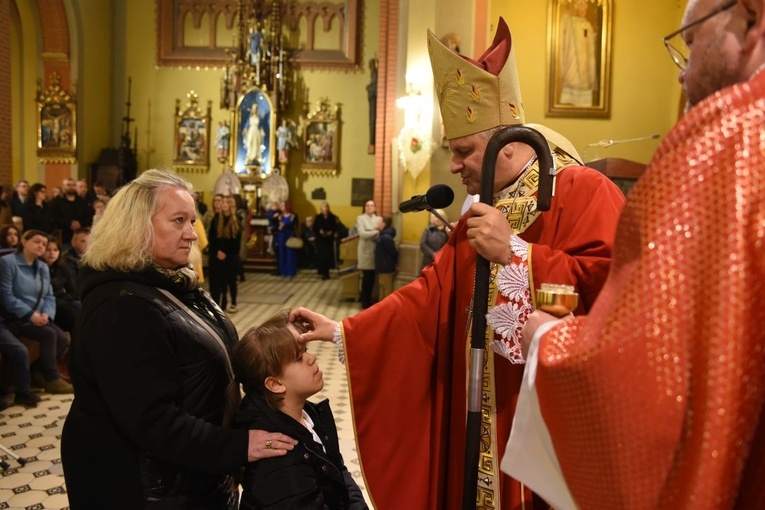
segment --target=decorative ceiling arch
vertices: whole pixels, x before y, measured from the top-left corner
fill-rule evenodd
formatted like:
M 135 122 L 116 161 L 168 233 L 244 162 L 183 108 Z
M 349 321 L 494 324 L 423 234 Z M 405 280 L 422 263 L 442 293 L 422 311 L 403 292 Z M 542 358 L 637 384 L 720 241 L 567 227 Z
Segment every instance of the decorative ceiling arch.
M 36 0 L 37 9 L 40 19 L 40 26 L 45 28 L 42 32 L 42 42 L 41 57 L 43 65 L 43 78 L 44 86 L 48 85 L 51 77 L 54 73 L 58 75 L 60 87 L 65 90 L 72 91 L 70 54 L 71 52 L 70 29 L 64 0 Z

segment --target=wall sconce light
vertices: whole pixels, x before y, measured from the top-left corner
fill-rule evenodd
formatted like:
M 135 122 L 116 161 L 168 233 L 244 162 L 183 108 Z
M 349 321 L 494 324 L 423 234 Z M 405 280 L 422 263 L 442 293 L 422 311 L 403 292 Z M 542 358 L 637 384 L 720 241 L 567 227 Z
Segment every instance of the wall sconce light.
M 397 99 L 396 104 L 397 108 L 404 110 L 404 127 L 419 124 L 424 104 L 424 100 L 420 91 L 414 87 L 412 83 L 408 81 L 406 95 Z

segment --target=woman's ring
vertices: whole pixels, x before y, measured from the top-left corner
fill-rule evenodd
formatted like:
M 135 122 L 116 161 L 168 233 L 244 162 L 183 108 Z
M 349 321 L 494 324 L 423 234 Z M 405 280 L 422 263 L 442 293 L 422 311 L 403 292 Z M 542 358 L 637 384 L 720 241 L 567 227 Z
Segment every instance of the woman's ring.
M 270 439 L 266 441 L 265 444 L 266 449 L 271 449 L 272 447 L 272 439 L 271 441 Z

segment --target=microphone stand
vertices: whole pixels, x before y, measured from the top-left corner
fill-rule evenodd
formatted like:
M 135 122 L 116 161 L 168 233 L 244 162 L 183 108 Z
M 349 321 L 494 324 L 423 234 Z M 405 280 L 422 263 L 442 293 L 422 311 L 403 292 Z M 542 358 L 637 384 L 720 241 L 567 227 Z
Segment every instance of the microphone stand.
M 467 396 L 468 404 L 465 452 L 465 470 L 463 492 L 463 510 L 475 510 L 476 505 L 482 410 L 482 385 L 483 371 L 486 353 L 486 315 L 488 307 L 489 289 L 489 261 L 477 254 L 473 302 L 472 333 L 469 368 L 468 392 Z M 496 161 L 501 149 L 509 143 L 520 142 L 527 144 L 536 152 L 539 163 L 539 183 L 537 199 L 537 209 L 541 211 L 549 210 L 552 196 L 554 195 L 554 182 L 555 170 L 552 156 L 547 141 L 539 132 L 526 126 L 514 125 L 502 129 L 495 133 L 487 144 L 482 165 L 482 175 L 480 195 L 480 202 L 492 205 Z
M 589 148 L 594 147 L 603 148 L 607 148 L 617 144 L 629 143 L 634 142 L 647 140 L 654 139 L 658 139 L 660 135 L 657 133 L 655 133 L 650 135 L 626 139 L 618 139 L 620 140 L 608 139 L 600 140 L 600 141 L 588 144 L 585 148 L 583 152 L 583 158 L 585 165 L 587 161 L 587 153 Z

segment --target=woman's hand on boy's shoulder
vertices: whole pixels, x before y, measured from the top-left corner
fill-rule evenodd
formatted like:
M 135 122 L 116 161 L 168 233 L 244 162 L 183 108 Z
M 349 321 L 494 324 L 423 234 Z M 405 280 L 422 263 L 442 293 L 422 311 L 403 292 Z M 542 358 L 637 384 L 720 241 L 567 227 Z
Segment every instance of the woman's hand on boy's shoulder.
M 288 451 L 293 450 L 298 441 L 282 433 L 259 430 L 249 430 L 248 457 L 248 462 L 253 462 L 266 458 L 286 455 Z

